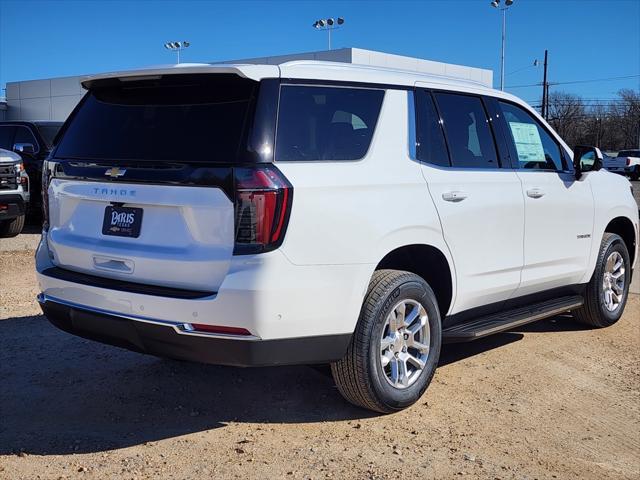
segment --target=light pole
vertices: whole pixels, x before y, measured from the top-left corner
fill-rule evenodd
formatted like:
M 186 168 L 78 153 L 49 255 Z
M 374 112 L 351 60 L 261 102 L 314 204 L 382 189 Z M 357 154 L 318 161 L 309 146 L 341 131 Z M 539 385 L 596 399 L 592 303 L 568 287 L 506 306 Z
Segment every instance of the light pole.
M 168 42 L 164 44 L 164 47 L 169 50 L 177 52 L 177 63 L 180 64 L 180 52 L 190 46 L 190 42 L 186 41 L 181 41 L 177 42 Z
M 500 5 L 501 0 L 494 0 L 490 3 L 492 7 L 497 8 L 502 12 L 502 33 L 501 56 L 501 68 L 500 89 L 504 90 L 504 75 L 505 54 L 506 32 L 506 12 L 509 7 L 514 3 L 514 0 L 505 0 L 503 8 Z
M 328 42 L 329 50 L 331 50 L 331 32 L 332 30 L 340 28 L 340 26 L 344 24 L 344 17 L 338 17 L 336 21 L 332 18 L 322 19 L 315 21 L 312 26 L 317 30 L 324 30 L 328 31 Z

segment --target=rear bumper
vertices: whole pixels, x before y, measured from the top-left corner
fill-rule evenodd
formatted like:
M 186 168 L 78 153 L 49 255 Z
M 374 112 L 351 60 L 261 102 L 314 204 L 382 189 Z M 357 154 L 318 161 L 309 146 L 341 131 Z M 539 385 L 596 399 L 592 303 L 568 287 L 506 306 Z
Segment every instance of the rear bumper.
M 21 215 L 25 214 L 25 202 L 21 195 L 17 194 L 12 194 L 8 195 L 0 195 L 0 221 L 5 220 L 12 219 Z
M 345 353 L 351 338 L 350 334 L 268 340 L 262 340 L 256 337 L 244 337 L 232 335 L 210 335 L 183 331 L 180 323 L 161 321 L 109 312 L 73 304 L 41 294 L 38 299 L 44 314 L 51 323 L 62 330 L 81 337 L 143 353 L 159 356 L 204 363 L 242 367 L 326 363 L 340 359 Z
M 46 296 L 89 310 L 109 312 L 124 317 L 153 319 L 157 323 L 181 324 L 193 323 L 246 329 L 253 336 L 264 341 L 293 338 L 321 337 L 353 333 L 367 285 L 374 267 L 370 265 L 342 265 L 300 266 L 292 264 L 280 250 L 258 255 L 233 257 L 225 279 L 216 293 L 175 291 L 165 287 L 148 288 L 144 285 L 114 281 L 91 281 L 92 277 L 55 269 L 45 236 L 36 253 L 37 278 L 41 292 Z M 191 266 L 194 270 L 203 266 L 196 264 Z M 168 271 L 163 275 L 170 278 L 172 272 Z

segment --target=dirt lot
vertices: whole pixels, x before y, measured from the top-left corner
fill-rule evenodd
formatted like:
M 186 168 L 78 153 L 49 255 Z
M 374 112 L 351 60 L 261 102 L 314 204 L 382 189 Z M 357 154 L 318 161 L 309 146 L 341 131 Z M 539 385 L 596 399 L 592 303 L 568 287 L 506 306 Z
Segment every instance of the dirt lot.
M 633 294 L 621 321 L 609 329 L 594 331 L 575 324 L 569 316 L 558 317 L 471 344 L 446 347 L 432 386 L 418 404 L 402 413 L 379 417 L 344 403 L 325 368 L 287 367 L 264 369 L 235 369 L 162 360 L 79 339 L 54 329 L 40 314 L 34 298 L 37 292 L 30 246 L 35 242 L 25 237 L 14 244 L 23 251 L 0 251 L 0 479 L 23 479 L 272 478 L 410 478 L 567 479 L 640 478 L 640 296 Z

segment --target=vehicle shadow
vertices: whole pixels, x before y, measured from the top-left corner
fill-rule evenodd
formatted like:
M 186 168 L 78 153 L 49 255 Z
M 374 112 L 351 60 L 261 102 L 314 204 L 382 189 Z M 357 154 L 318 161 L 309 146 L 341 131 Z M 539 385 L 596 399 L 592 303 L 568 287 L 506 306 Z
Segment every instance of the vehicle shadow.
M 520 340 L 525 336 L 519 333 L 506 332 L 497 334 L 470 342 L 456 343 L 446 344 L 442 345 L 440 358 L 438 366 L 440 367 L 463 360 L 493 349 L 502 347 Z
M 367 418 L 376 414 L 352 406 L 341 398 L 326 367 L 283 367 L 248 369 L 214 366 L 160 359 L 85 340 L 59 331 L 41 315 L 0 320 L 0 455 L 21 452 L 42 455 L 85 453 L 115 449 L 221 427 L 231 422 L 274 423 L 309 423 Z M 517 341 L 524 336 L 518 333 L 505 333 L 467 344 L 443 345 L 441 366 Z
M 247 369 L 214 366 L 160 359 L 89 341 L 58 331 L 41 315 L 0 320 L 0 455 L 21 452 L 44 455 L 93 452 L 120 448 L 225 426 L 231 422 L 279 423 L 320 422 L 366 418 L 375 414 L 350 405 L 342 399 L 331 378 L 316 369 L 302 366 Z
M 470 342 L 463 343 L 445 344 L 442 348 L 439 366 L 450 364 L 496 348 L 499 348 L 518 341 L 522 339 L 526 333 L 543 333 L 566 332 L 589 330 L 590 327 L 579 323 L 574 319 L 572 315 L 567 313 L 541 320 L 507 331 L 484 338 Z
M 515 331 L 525 333 L 565 332 L 582 331 L 593 329 L 587 325 L 582 324 L 575 320 L 571 314 L 567 313 L 568 314 L 562 314 L 546 319 L 528 324 L 519 328 Z

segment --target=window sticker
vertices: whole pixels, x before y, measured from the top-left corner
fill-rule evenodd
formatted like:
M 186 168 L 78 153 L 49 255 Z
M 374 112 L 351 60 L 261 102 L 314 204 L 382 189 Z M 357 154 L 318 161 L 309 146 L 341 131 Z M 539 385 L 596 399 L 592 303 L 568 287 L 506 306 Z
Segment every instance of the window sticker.
M 539 132 L 537 126 L 529 123 L 513 122 L 509 122 L 511 130 L 515 143 L 518 156 L 520 162 L 546 162 L 544 150 Z

